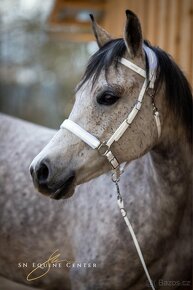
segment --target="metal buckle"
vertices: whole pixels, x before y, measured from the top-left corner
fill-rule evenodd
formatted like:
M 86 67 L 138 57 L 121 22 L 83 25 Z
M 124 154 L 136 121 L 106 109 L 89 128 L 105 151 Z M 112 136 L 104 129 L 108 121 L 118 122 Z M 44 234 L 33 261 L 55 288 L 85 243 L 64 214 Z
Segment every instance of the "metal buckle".
M 130 124 L 127 117 L 125 120 L 129 127 L 131 126 L 131 122 Z

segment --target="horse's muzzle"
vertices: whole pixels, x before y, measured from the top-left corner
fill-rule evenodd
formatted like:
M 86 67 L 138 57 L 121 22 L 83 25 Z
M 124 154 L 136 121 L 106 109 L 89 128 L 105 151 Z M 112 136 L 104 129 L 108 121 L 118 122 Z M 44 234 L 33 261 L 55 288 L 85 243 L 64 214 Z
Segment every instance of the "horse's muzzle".
M 40 192 L 54 199 L 68 198 L 69 197 L 73 194 L 75 186 L 75 174 L 72 170 L 67 176 L 63 177 L 61 181 L 54 180 L 54 176 L 58 174 L 53 173 L 49 165 L 46 161 L 42 161 L 34 167 L 33 164 L 30 167 L 30 171 L 33 181 L 34 185 L 38 190 Z

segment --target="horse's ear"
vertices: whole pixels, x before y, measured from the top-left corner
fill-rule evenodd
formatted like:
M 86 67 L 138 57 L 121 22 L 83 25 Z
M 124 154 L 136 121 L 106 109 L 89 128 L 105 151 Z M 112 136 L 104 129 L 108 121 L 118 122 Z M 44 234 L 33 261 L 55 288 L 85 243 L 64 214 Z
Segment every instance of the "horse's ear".
M 106 43 L 110 41 L 112 39 L 110 35 L 107 31 L 97 24 L 92 14 L 90 14 L 90 16 L 92 23 L 92 28 L 97 42 L 99 47 L 101 47 Z
M 128 10 L 126 10 L 126 16 L 127 18 L 125 27 L 124 36 L 125 43 L 129 53 L 129 56 L 132 58 L 142 55 L 143 50 L 142 45 L 143 41 L 142 32 L 141 26 L 138 18 L 132 11 Z

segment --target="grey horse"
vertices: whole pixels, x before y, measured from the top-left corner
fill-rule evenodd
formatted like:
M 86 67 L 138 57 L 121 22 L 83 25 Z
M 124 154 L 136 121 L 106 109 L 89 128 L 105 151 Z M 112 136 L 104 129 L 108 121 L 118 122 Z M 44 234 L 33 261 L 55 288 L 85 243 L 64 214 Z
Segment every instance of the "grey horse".
M 29 283 L 49 289 L 76 289 L 81 290 L 98 289 L 113 290 L 136 289 L 145 289 L 149 287 L 131 238 L 116 206 L 116 198 L 114 185 L 111 180 L 110 168 L 105 158 L 87 146 L 75 136 L 66 130 L 60 130 L 34 160 L 31 166 L 31 173 L 36 186 L 43 194 L 56 199 L 72 197 L 59 203 L 34 194 L 26 173 L 30 158 L 34 154 L 47 142 L 54 132 L 2 116 L 1 133 L 1 179 L 1 206 L 5 208 L 1 213 L 1 238 L 2 242 L 1 263 L 1 275 L 25 283 L 29 269 L 17 267 L 19 262 L 45 261 L 55 249 L 59 249 L 62 259 L 73 261 L 70 267 L 51 269 L 47 275 Z M 192 97 L 188 83 L 180 70 L 164 51 L 147 45 L 156 53 L 158 59 L 157 84 L 154 94 L 148 88 L 143 105 L 136 120 L 122 138 L 112 147 L 119 161 L 129 163 L 121 179 L 120 187 L 129 216 L 141 247 L 150 273 L 157 289 L 167 289 L 191 286 L 191 197 L 192 164 L 191 141 L 192 125 L 191 121 Z M 124 39 L 112 40 L 109 34 L 93 21 L 93 28 L 100 48 L 90 61 L 82 81 L 77 89 L 76 101 L 70 118 L 102 140 L 109 138 L 127 114 L 137 97 L 142 81 L 140 76 L 118 64 L 118 58 L 123 56 L 148 71 L 142 46 L 143 42 L 139 20 L 132 12 L 128 11 Z M 153 96 L 161 116 L 162 134 L 158 140 L 151 104 Z
M 100 219 L 97 228 L 106 221 L 102 211 L 97 213 L 100 203 L 95 201 L 97 196 L 102 190 L 105 177 L 108 182 L 110 178 L 103 176 L 95 180 L 76 188 L 77 194 L 72 199 L 59 203 L 53 200 L 50 200 L 39 194 L 34 189 L 30 177 L 29 170 L 29 166 L 34 155 L 39 152 L 55 133 L 55 131 L 4 115 L 0 113 L 0 130 L 1 134 L 0 145 L 0 209 L 0 239 L 1 243 L 0 252 L 0 274 L 5 277 L 13 281 L 32 286 L 36 286 L 45 289 L 60 289 L 62 290 L 71 289 L 70 277 L 69 272 L 71 268 L 67 267 L 50 271 L 50 273 L 43 278 L 32 281 L 27 281 L 27 276 L 33 268 L 31 263 L 40 263 L 45 261 L 55 250 L 59 250 L 62 259 L 69 261 L 75 261 L 75 247 L 73 243 L 79 248 L 75 237 L 80 238 L 85 230 L 88 214 L 92 220 Z M 89 237 L 91 233 L 87 232 L 88 248 L 84 250 L 89 252 L 88 256 L 84 260 L 80 259 L 79 262 L 91 262 L 96 260 L 92 258 L 92 243 Z M 106 201 L 114 190 L 110 182 L 110 191 L 105 194 Z M 27 267 L 20 267 L 19 264 L 27 263 Z M 92 184 L 96 181 L 96 187 Z M 99 256 L 96 248 L 95 253 Z M 93 225 L 95 231 L 97 227 Z M 86 206 L 90 203 L 89 208 Z M 78 220 L 81 224 L 77 224 Z

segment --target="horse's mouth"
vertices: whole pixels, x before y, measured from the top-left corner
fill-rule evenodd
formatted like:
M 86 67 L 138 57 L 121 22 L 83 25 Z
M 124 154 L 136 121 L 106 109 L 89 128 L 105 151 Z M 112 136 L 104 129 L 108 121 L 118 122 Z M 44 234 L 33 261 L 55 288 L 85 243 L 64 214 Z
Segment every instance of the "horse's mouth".
M 70 197 L 73 195 L 75 188 L 75 176 L 73 175 L 69 177 L 58 189 L 50 194 L 49 197 L 56 200 L 69 198 Z

